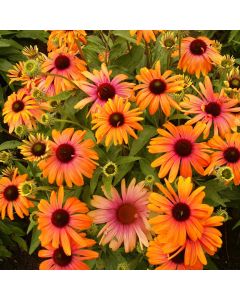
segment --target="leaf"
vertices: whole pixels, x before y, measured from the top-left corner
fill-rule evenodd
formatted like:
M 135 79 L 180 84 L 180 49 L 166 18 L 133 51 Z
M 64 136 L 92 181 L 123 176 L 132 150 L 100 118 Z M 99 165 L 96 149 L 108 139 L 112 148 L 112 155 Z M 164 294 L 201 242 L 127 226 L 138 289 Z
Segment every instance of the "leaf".
M 128 53 L 118 58 L 115 62 L 116 65 L 120 65 L 130 72 L 133 72 L 137 67 L 142 66 L 145 59 L 144 52 L 144 48 L 140 47 L 134 45 Z
M 102 170 L 100 167 L 96 169 L 92 178 L 90 182 L 90 189 L 92 194 L 93 194 L 97 186 L 99 179 L 100 176 L 102 172 Z
M 12 149 L 14 149 L 21 145 L 21 142 L 16 140 L 10 140 L 12 141 L 7 141 L 1 144 L 0 147 L 0 151 Z
M 156 128 L 152 126 L 146 125 L 145 127 L 144 125 L 144 130 L 139 134 L 138 139 L 137 139 L 133 141 L 129 155 L 132 156 L 136 155 L 150 140 L 157 132 L 156 133 Z
M 128 163 L 139 160 L 143 159 L 141 157 L 127 156 L 120 156 L 116 159 L 115 163 L 118 165 L 120 165 Z
M 108 177 L 104 176 L 103 178 L 103 182 L 105 189 L 106 193 L 111 197 L 111 191 L 112 181 L 113 177 L 111 176 Z
M 129 31 L 127 30 L 114 30 L 113 33 L 115 35 L 123 38 L 128 41 L 133 43 L 136 44 L 136 39 L 135 39 L 132 37 L 131 36 Z M 141 44 L 140 44 L 141 46 L 143 45 Z
M 73 94 L 73 91 L 66 91 L 62 92 L 57 95 L 50 97 L 47 98 L 48 101 L 61 101 L 69 99 Z
M 8 72 L 8 70 L 10 70 L 12 66 L 12 65 L 8 60 L 1 58 L 0 59 L 0 71 Z
M 40 243 L 39 236 L 40 236 L 40 232 L 36 227 L 34 231 L 33 229 L 31 241 L 29 249 L 29 253 L 30 255 L 39 247 Z
M 48 38 L 49 34 L 47 31 L 39 30 L 21 30 L 23 31 L 19 31 L 16 35 L 17 38 L 20 38 L 35 39 L 33 40 L 38 39 L 44 42 L 46 42 Z
M 18 169 L 20 174 L 27 174 L 28 172 L 27 168 L 21 163 L 19 161 L 15 161 L 15 164 Z
M 36 225 L 36 222 L 32 221 L 29 223 L 29 225 L 27 230 L 27 234 L 29 234 L 33 229 Z
M 232 229 L 233 230 L 240 226 L 240 219 L 234 226 Z
M 10 47 L 10 45 L 6 40 L 5 42 L 2 38 L 0 41 L 0 47 Z
M 206 255 L 207 260 L 207 264 L 205 268 L 209 270 L 218 270 L 217 266 L 216 265 L 213 261 L 209 255 Z
M 11 253 L 4 245 L 0 245 L 0 257 L 11 257 Z
M 11 229 L 8 227 L 10 226 L 8 226 L 2 221 L 0 221 L 0 231 L 3 232 L 3 233 L 8 235 L 12 233 Z
M 26 241 L 22 238 L 18 236 L 12 236 L 12 238 L 18 245 L 21 249 L 27 252 L 27 246 Z
M 155 180 L 159 182 L 159 179 L 154 168 L 152 168 L 150 164 L 152 163 L 150 162 L 146 159 L 142 159 L 140 162 L 140 168 L 142 172 L 145 176 L 150 175 L 154 176 Z
M 224 203 L 231 201 L 228 199 L 223 197 L 218 193 L 221 191 L 227 188 L 225 186 L 216 180 L 214 179 L 213 179 L 204 183 L 205 188 L 206 186 L 205 192 L 206 194 L 205 203 L 212 205 L 215 207 L 220 205 L 226 207 L 226 204 Z
M 135 163 L 130 163 L 123 165 L 119 166 L 117 175 L 115 177 L 113 185 L 115 186 L 132 168 L 134 164 Z

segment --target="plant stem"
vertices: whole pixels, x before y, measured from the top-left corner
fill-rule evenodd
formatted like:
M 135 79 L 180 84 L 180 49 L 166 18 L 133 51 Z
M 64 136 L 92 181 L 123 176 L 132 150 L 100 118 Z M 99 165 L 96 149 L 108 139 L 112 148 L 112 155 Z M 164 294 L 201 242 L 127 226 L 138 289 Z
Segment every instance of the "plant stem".
M 148 43 L 145 41 L 145 51 L 147 62 L 147 67 L 150 68 L 151 66 L 151 62 L 150 53 L 149 49 L 150 51 Z
M 75 125 L 84 129 L 88 130 L 88 128 L 81 124 L 70 120 L 64 119 L 54 119 L 55 122 L 59 122 L 68 123 Z

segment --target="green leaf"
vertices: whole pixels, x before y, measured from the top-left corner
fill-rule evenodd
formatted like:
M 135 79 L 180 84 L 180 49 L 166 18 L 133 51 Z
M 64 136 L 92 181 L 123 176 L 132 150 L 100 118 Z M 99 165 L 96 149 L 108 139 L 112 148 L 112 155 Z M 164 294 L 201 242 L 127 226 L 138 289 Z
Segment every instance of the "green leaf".
M 106 193 L 110 196 L 111 196 L 111 191 L 112 181 L 113 177 L 111 176 L 108 177 L 104 176 L 103 179 L 103 181 Z
M 21 175 L 22 174 L 27 174 L 28 172 L 27 168 L 21 163 L 19 161 L 15 161 L 15 164 L 18 169 Z
M 240 226 L 240 219 L 234 226 L 232 229 L 233 230 Z
M 9 226 L 8 226 L 2 221 L 0 221 L 0 231 L 3 232 L 3 233 L 8 235 L 12 233 L 12 231 Z
M 220 205 L 226 207 L 226 205 L 225 203 L 230 201 L 229 199 L 225 198 L 219 194 L 219 192 L 226 189 L 226 186 L 225 186 L 218 181 L 214 179 L 213 179 L 204 183 L 205 188 L 206 186 L 205 192 L 206 196 L 205 201 L 205 203 L 212 205 L 215 207 Z
M 142 172 L 145 176 L 150 175 L 154 176 L 155 180 L 155 181 L 159 182 L 159 179 L 156 172 L 154 168 L 152 168 L 150 164 L 152 163 L 150 162 L 146 159 L 142 159 L 140 162 L 140 168 Z
M 33 229 L 36 225 L 36 222 L 32 221 L 33 222 L 30 222 L 27 230 L 27 234 L 29 234 Z
M 137 139 L 133 141 L 129 155 L 132 156 L 136 155 L 150 140 L 157 132 L 156 133 L 156 128 L 152 126 L 146 125 L 145 127 L 144 125 L 144 130 L 139 134 L 138 139 Z
M 119 166 L 117 175 L 115 177 L 113 185 L 115 186 L 115 185 L 119 183 L 122 178 L 131 170 L 134 164 L 135 163 L 130 163 L 123 165 Z
M 0 47 L 10 47 L 10 45 L 6 40 L 5 42 L 2 38 L 0 41 Z
M 143 159 L 142 158 L 142 157 L 126 156 L 120 156 L 116 159 L 115 163 L 118 165 L 120 165 L 128 163 L 139 160 Z
M 14 149 L 21 145 L 21 142 L 14 140 L 10 140 L 12 141 L 7 141 L 1 144 L 0 147 L 0 151 L 12 149 Z
M 27 252 L 27 246 L 26 241 L 22 238 L 18 236 L 12 236 L 12 238 L 18 245 L 21 249 Z
M 113 33 L 115 35 L 121 37 L 130 42 L 136 44 L 136 39 L 135 39 L 132 37 L 131 36 L 129 30 L 114 30 Z M 139 45 L 143 46 L 142 44 Z
M 125 67 L 126 70 L 128 70 L 128 72 L 132 72 L 138 67 L 143 66 L 143 63 L 145 59 L 144 52 L 144 48 L 140 47 L 134 45 L 131 49 L 130 52 L 118 58 L 115 62 L 116 65 L 119 66 Z M 111 65 L 110 68 L 111 70 Z
M 1 58 L 0 59 L 0 71 L 8 72 L 8 70 L 10 70 L 12 66 L 12 65 L 8 60 Z
M 11 253 L 4 245 L 0 245 L 0 257 L 11 257 Z
M 47 31 L 39 30 L 21 30 L 23 31 L 19 31 L 16 35 L 17 38 L 20 38 L 35 39 L 33 40 L 38 39 L 44 42 L 46 42 L 48 38 L 49 34 Z
M 36 227 L 34 231 L 33 229 L 31 241 L 29 249 L 29 253 L 30 255 L 39 247 L 40 243 L 39 237 L 40 233 L 40 232 Z
M 100 176 L 102 172 L 102 170 L 99 166 L 95 171 L 93 176 L 90 182 L 90 189 L 92 194 L 93 194 L 97 186 L 99 179 Z
M 62 92 L 57 95 L 50 97 L 47 98 L 48 101 L 61 101 L 69 99 L 73 94 L 75 92 L 71 91 L 65 91 L 63 92 Z

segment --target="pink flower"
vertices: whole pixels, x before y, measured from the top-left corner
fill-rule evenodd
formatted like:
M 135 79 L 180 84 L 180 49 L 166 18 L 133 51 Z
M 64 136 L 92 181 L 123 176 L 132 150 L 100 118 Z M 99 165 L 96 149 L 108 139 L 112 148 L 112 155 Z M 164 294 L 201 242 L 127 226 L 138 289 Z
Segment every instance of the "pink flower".
M 81 100 L 75 105 L 74 109 L 81 109 L 85 107 L 89 103 L 93 103 L 90 112 L 97 112 L 97 106 L 99 105 L 103 106 L 109 99 L 113 99 L 117 95 L 123 98 L 128 98 L 132 95 L 132 90 L 131 90 L 134 85 L 133 83 L 121 82 L 128 78 L 126 75 L 122 74 L 117 75 L 112 79 L 110 79 L 110 74 L 111 76 L 112 71 L 108 71 L 107 66 L 103 63 L 100 71 L 96 70 L 93 70 L 93 74 L 87 71 L 81 72 L 84 76 L 94 83 L 91 83 L 84 81 L 75 82 L 79 87 L 82 90 L 90 97 L 85 98 Z
M 136 183 L 136 179 L 134 178 L 126 189 L 125 180 L 123 179 L 121 183 L 121 197 L 114 187 L 111 187 L 111 196 L 107 194 L 104 188 L 102 188 L 106 198 L 98 195 L 94 195 L 91 204 L 98 209 L 90 212 L 89 215 L 93 218 L 93 222 L 97 224 L 106 224 L 99 233 L 98 236 L 103 235 L 99 243 L 103 245 L 109 243 L 109 247 L 114 251 L 116 250 L 124 243 L 125 252 L 130 252 L 136 247 L 137 238 L 139 239 L 140 245 L 148 246 L 148 237 L 150 237 L 149 226 L 147 219 L 148 215 L 148 211 L 147 208 L 149 192 L 144 187 L 144 182 Z

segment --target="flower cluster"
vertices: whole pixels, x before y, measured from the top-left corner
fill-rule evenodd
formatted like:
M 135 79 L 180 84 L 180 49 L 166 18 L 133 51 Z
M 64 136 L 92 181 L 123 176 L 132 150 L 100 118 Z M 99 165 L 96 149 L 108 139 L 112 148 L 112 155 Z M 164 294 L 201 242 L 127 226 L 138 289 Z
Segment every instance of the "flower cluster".
M 234 58 L 229 55 L 221 55 L 221 43 L 196 32 L 156 30 L 105 31 L 57 30 L 48 33 L 47 52 L 40 52 L 37 45 L 24 47 L 22 51 L 23 60 L 16 63 L 6 74 L 13 92 L 2 99 L 2 117 L 4 132 L 10 141 L 4 141 L 0 147 L 1 176 L 0 181 L 0 212 L 2 220 L 18 220 L 29 225 L 27 232 L 33 234 L 29 252 L 37 251 L 41 261 L 39 268 L 43 270 L 86 269 L 130 269 L 147 268 L 166 269 L 202 269 L 207 266 L 209 256 L 214 256 L 222 245 L 221 225 L 227 220 L 222 213 L 230 200 L 223 198 L 230 191 L 234 196 L 240 183 L 240 136 L 238 132 L 240 107 L 240 74 Z

